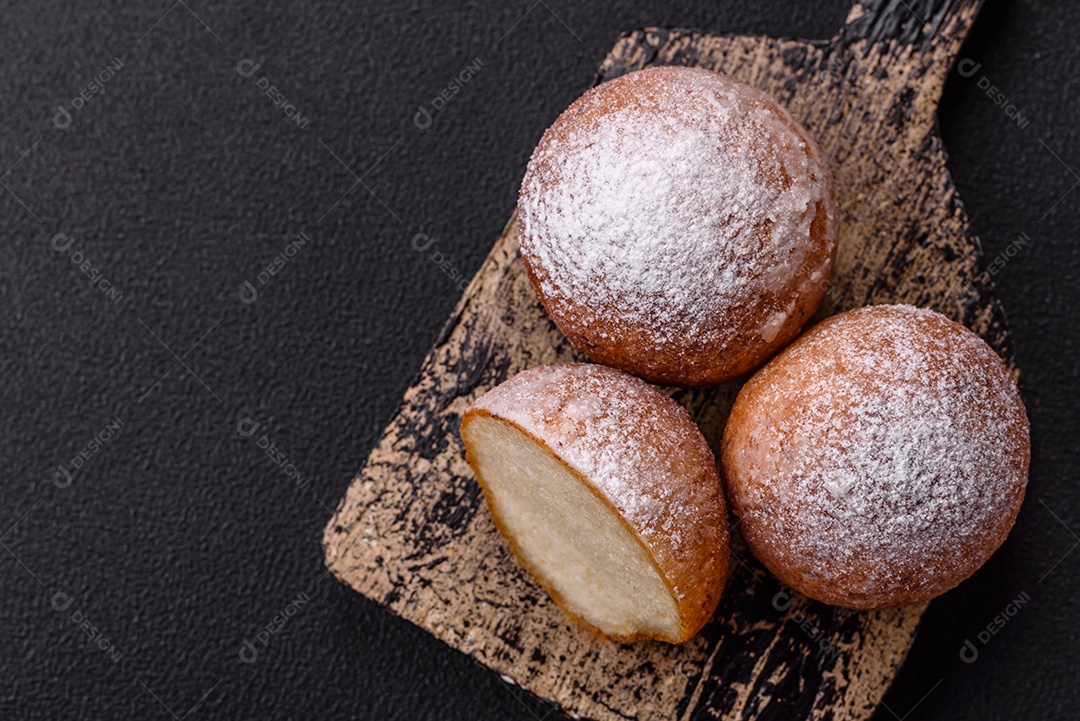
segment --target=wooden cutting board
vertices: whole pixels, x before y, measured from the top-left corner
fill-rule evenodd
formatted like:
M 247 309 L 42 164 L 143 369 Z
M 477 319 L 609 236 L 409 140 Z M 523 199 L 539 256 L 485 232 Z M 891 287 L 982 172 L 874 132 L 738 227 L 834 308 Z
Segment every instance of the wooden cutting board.
M 458 431 L 461 414 L 475 397 L 526 367 L 582 359 L 545 315 L 528 282 L 519 259 L 516 221 L 512 217 L 478 274 L 469 285 L 380 442 L 342 500 L 324 535 L 326 564 L 340 580 L 539 697 L 550 700 L 569 713 L 597 719 L 865 719 L 872 714 L 907 653 L 925 605 L 863 614 L 783 595 L 787 591 L 752 558 L 736 535 L 734 570 L 714 618 L 698 637 L 679 647 L 656 642 L 620 645 L 599 641 L 567 620 L 506 550 L 464 458 Z M 981 272 L 980 247 L 950 178 L 935 115 L 944 79 L 981 3 L 977 0 L 882 0 L 853 6 L 845 27 L 831 41 L 819 42 L 653 29 L 632 32 L 621 37 L 600 67 L 598 82 L 650 65 L 690 65 L 721 71 L 762 89 L 791 110 L 820 144 L 835 174 L 842 215 L 837 271 L 819 316 L 866 304 L 900 302 L 931 307 L 975 330 L 996 348 L 1016 372 L 1002 312 Z M 674 393 L 701 425 L 715 451 L 738 383 Z

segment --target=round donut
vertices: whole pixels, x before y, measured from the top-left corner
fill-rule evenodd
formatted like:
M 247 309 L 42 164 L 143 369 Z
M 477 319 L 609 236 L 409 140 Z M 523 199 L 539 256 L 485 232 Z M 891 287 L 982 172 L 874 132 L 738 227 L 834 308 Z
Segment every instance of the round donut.
M 816 145 L 790 114 L 764 93 L 724 75 L 699 68 L 656 67 L 627 74 L 593 88 L 573 103 L 544 134 L 527 167 L 518 202 L 521 254 L 529 278 L 548 314 L 570 341 L 592 359 L 661 384 L 685 386 L 712 385 L 751 371 L 792 339 L 817 308 L 831 276 L 837 243 L 839 215 L 830 172 Z
M 928 600 L 956 586 L 981 566 L 1003 542 L 1014 523 L 1025 493 L 1030 455 L 1029 422 L 1014 379 L 993 349 L 973 332 L 935 312 L 901 305 L 864 307 L 831 317 L 812 328 L 755 374 L 741 390 L 732 409 L 722 441 L 722 470 L 729 501 L 751 552 L 780 580 L 810 598 L 853 609 L 882 609 Z
M 602 638 L 619 641 L 655 639 L 676 643 L 689 639 L 709 620 L 717 605 L 728 571 L 728 531 L 726 509 L 715 459 L 700 431 L 681 405 L 640 379 L 611 368 L 588 363 L 536 367 L 521 373 L 479 398 L 463 417 L 461 432 L 467 454 L 497 526 L 515 554 L 565 612 Z

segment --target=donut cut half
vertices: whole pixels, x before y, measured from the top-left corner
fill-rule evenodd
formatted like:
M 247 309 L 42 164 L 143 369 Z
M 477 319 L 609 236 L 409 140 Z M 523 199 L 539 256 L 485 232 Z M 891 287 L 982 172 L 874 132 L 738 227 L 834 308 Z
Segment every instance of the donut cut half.
M 622 642 L 652 638 L 677 644 L 692 637 L 712 617 L 727 575 L 728 536 L 726 510 L 713 455 L 693 421 L 677 403 L 644 382 L 617 370 L 586 363 L 529 369 L 485 395 L 464 415 L 461 431 L 466 450 L 496 524 L 515 555 L 566 614 L 602 638 Z

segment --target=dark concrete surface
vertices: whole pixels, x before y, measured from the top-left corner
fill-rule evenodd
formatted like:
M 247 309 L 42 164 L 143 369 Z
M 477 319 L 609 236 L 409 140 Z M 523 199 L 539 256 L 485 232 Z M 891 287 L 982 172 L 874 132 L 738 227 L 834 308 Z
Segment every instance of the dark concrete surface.
M 550 708 L 511 690 L 471 661 L 326 577 L 319 542 L 329 514 L 378 436 L 460 292 L 455 277 L 471 277 L 509 216 L 528 156 L 544 129 L 586 86 L 619 32 L 649 24 L 802 37 L 832 36 L 848 10 L 844 0 L 701 3 L 622 2 L 286 3 L 79 3 L 50 1 L 6 6 L 0 29 L 0 94 L 5 122 L 0 151 L 0 476 L 4 502 L 0 515 L 0 719 L 511 719 L 543 718 Z M 1080 113 L 1080 5 L 1033 0 L 988 3 L 962 55 L 981 65 L 969 78 L 952 75 L 940 115 L 952 172 L 990 260 L 1002 256 L 995 278 L 1012 327 L 1033 427 L 1034 458 L 1028 499 L 1007 545 L 974 578 L 932 604 L 910 657 L 877 719 L 1078 718 L 1076 636 L 1080 618 L 1080 491 L 1077 486 L 1078 288 Z M 475 74 L 420 130 L 413 117 L 471 64 Z M 433 238 L 449 273 L 409 244 L 418 232 Z M 979 651 L 971 664 L 959 656 L 966 639 Z M 249 436 L 237 431 L 243 418 L 261 425 Z M 1018 108 L 1026 122 L 1008 117 L 1001 102 Z

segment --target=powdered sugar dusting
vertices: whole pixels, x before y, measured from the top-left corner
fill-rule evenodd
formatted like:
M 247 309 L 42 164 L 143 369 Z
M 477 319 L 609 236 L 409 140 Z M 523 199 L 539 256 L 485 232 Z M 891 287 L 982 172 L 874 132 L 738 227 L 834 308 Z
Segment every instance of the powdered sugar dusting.
M 1016 386 L 993 350 L 977 336 L 933 312 L 906 306 L 875 306 L 836 316 L 804 336 L 751 380 L 744 390 L 750 420 L 737 443 L 742 450 L 724 457 L 736 508 L 747 523 L 764 528 L 755 541 L 769 545 L 766 555 L 782 558 L 811 582 L 841 583 L 852 595 L 870 597 L 898 587 L 942 592 L 934 586 L 944 578 L 962 579 L 974 571 L 1001 542 L 1015 518 L 1027 479 L 1028 425 Z
M 570 301 L 603 318 L 609 333 L 643 332 L 658 345 L 683 343 L 689 337 L 721 346 L 738 332 L 731 320 L 739 309 L 757 308 L 763 299 L 796 289 L 796 275 L 827 272 L 827 263 L 805 270 L 811 224 L 821 202 L 830 205 L 829 186 L 818 155 L 759 92 L 720 75 L 700 69 L 656 68 L 612 81 L 585 95 L 550 129 L 535 152 L 523 184 L 520 205 L 523 226 L 522 251 L 531 260 L 544 295 L 553 303 Z M 783 306 L 765 309 L 765 316 L 786 311 Z M 780 328 L 768 326 L 760 330 L 764 337 Z M 619 91 L 618 83 L 634 83 L 633 89 Z M 613 106 L 610 93 L 620 96 Z

